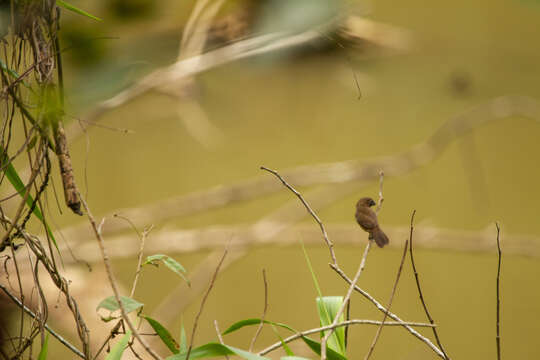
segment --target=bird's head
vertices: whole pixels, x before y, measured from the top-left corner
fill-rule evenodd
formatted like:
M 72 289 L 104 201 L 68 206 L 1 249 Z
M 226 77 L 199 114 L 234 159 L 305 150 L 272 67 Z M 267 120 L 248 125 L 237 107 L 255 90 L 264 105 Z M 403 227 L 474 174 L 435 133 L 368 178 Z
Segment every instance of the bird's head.
M 362 197 L 357 203 L 357 207 L 363 206 L 364 207 L 370 207 L 376 205 L 376 203 L 372 198 L 368 197 Z

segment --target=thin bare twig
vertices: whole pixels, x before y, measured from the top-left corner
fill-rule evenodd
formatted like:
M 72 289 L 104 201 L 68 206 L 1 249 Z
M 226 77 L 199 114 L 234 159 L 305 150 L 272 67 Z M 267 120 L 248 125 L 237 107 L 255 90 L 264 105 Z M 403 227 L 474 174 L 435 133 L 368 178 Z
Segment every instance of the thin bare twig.
M 419 295 L 421 302 L 427 317 L 430 323 L 435 323 L 431 316 L 427 308 L 423 295 L 420 284 L 419 278 L 414 261 L 413 252 L 413 228 L 414 218 L 416 211 L 415 209 L 411 215 L 410 230 L 409 238 L 410 240 L 410 249 L 409 247 L 411 262 Z M 433 327 L 433 332 L 437 343 L 440 349 L 444 356 L 443 358 L 446 360 L 450 360 L 444 349 L 441 343 L 436 329 Z
M 249 351 L 250 352 L 252 352 L 253 347 L 259 335 L 262 330 L 267 311 L 268 305 L 268 286 L 265 269 L 262 270 L 264 285 L 264 305 L 263 314 L 262 314 L 260 323 L 254 335 L 250 344 Z
M 392 304 L 393 300 L 402 271 L 407 252 L 409 240 L 408 242 L 408 238 L 405 242 L 403 253 L 394 285 L 391 294 L 387 307 L 387 311 L 384 314 L 383 320 L 382 320 L 381 324 L 378 329 L 368 352 L 365 357 L 365 360 L 368 360 L 373 352 L 381 333 Z
M 217 320 L 214 320 L 214 325 L 217 335 L 219 342 L 223 345 L 225 344 L 222 337 L 221 332 L 219 328 Z M 228 355 L 225 355 L 225 357 L 227 360 L 229 359 Z
M 262 356 L 280 347 L 285 343 L 288 343 L 299 338 L 312 334 L 351 325 L 381 325 L 382 321 L 357 319 L 349 320 L 335 324 L 329 325 L 322 327 L 312 329 L 297 333 L 286 338 L 281 341 L 275 343 L 259 352 L 258 355 Z M 432 324 L 412 322 L 385 322 L 383 326 L 409 326 L 428 327 L 432 327 L 437 326 Z
M 132 332 L 133 336 L 138 340 L 146 351 L 156 360 L 161 360 L 161 358 L 153 349 L 149 347 L 145 340 L 141 336 L 127 315 L 125 308 L 121 301 L 119 292 L 108 256 L 101 233 L 101 228 L 103 220 L 99 227 L 98 227 L 92 214 L 85 200 L 80 195 L 80 200 L 85 210 L 97 240 L 105 266 L 105 269 L 116 300 L 119 305 L 121 311 L 122 317 Z
M 138 261 L 137 268 L 131 291 L 130 293 L 130 297 L 133 297 L 139 277 L 141 272 L 142 266 L 142 261 L 145 242 L 148 235 L 152 230 L 153 229 L 153 225 L 152 225 L 147 228 L 144 229 L 141 236 L 140 237 L 140 247 L 138 257 Z
M 209 295 L 209 294 L 213 287 L 217 277 L 220 268 L 228 252 L 226 248 L 219 262 L 213 275 L 207 290 L 204 295 L 198 312 L 195 318 L 193 328 L 187 353 L 185 359 L 188 360 L 193 346 L 194 339 L 198 324 L 198 322 L 204 308 L 205 303 Z
M 261 166 L 260 169 L 267 171 L 275 175 L 282 183 L 285 186 L 297 196 L 310 214 L 318 224 L 321 230 L 324 239 L 329 249 L 333 264 L 337 264 L 337 259 L 333 249 L 333 243 L 329 239 L 325 228 L 322 222 L 309 205 L 304 199 L 300 193 L 294 189 L 291 185 L 287 183 L 277 171 Z
M 500 360 L 501 358 L 500 334 L 500 278 L 501 262 L 502 254 L 500 246 L 500 227 L 497 221 L 495 224 L 497 229 L 497 244 L 498 262 L 496 284 L 496 307 L 497 305 L 496 312 L 496 339 L 497 359 Z
M 54 337 L 58 340 L 70 350 L 78 356 L 83 359 L 85 359 L 85 355 L 52 329 L 45 323 L 44 328 Z M 36 320 L 36 315 L 27 307 L 14 295 L 5 287 L 0 283 L 0 289 L 2 289 L 6 295 L 20 307 L 29 315 Z
M 375 305 L 377 309 L 384 313 L 387 313 L 389 317 L 393 319 L 403 326 L 407 331 L 430 347 L 435 353 L 443 359 L 446 359 L 444 355 L 439 348 L 433 344 L 430 340 L 419 333 L 410 326 L 396 315 L 389 311 L 367 292 L 356 285 L 354 286 L 355 290 Z M 338 267 L 331 264 L 330 267 L 344 279 L 347 283 L 352 284 L 352 280 Z M 386 326 L 389 323 L 385 323 Z

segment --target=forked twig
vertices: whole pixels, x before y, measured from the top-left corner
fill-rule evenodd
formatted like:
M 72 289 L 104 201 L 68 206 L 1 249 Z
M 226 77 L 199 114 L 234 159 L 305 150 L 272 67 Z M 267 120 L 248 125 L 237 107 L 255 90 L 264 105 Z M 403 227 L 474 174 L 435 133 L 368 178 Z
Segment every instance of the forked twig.
M 411 216 L 410 229 L 410 233 L 409 237 L 410 241 L 410 247 L 409 247 L 411 262 L 419 295 L 421 302 L 427 317 L 430 323 L 435 323 L 429 312 L 426 305 L 421 288 L 418 273 L 414 262 L 413 251 L 413 231 L 414 227 L 413 226 L 414 218 L 416 211 L 415 209 Z M 434 336 L 439 347 L 442 353 L 445 360 L 450 360 L 444 349 L 441 343 L 436 329 L 434 327 L 433 330 Z
M 204 308 L 205 303 L 209 295 L 209 294 L 213 287 L 217 277 L 220 268 L 228 252 L 226 248 L 218 264 L 212 277 L 209 285 L 207 290 L 204 295 L 198 312 L 195 318 L 189 346 L 187 352 L 185 359 L 188 360 L 193 346 L 194 339 L 198 324 L 198 322 Z
M 387 313 L 389 317 L 393 319 L 406 329 L 407 331 L 430 347 L 437 355 L 444 359 L 446 359 L 444 355 L 439 348 L 435 345 L 426 337 L 419 333 L 396 315 L 389 311 L 367 292 L 356 285 L 354 286 L 355 290 L 367 299 L 377 307 L 377 309 L 384 313 Z M 330 267 L 344 279 L 347 283 L 352 284 L 352 280 L 338 267 L 331 264 Z M 386 326 L 388 323 L 385 323 Z
M 384 316 L 380 326 L 378 328 L 375 336 L 368 352 L 365 357 L 365 360 L 368 360 L 372 353 L 381 333 L 392 304 L 403 267 L 407 252 L 409 240 L 408 242 L 408 238 L 405 242 L 403 253 L 394 285 L 391 294 L 387 307 L 387 311 L 384 314 Z
M 497 221 L 495 224 L 497 229 L 497 241 L 498 263 L 496 283 L 496 307 L 497 305 L 496 312 L 496 339 L 497 359 L 500 360 L 501 358 L 500 334 L 500 276 L 501 262 L 502 254 L 500 246 L 500 227 Z
M 260 323 L 254 335 L 250 344 L 249 351 L 250 352 L 252 352 L 253 347 L 259 335 L 262 330 L 267 311 L 268 305 L 268 286 L 265 269 L 262 270 L 264 285 L 264 305 L 263 314 L 262 314 Z

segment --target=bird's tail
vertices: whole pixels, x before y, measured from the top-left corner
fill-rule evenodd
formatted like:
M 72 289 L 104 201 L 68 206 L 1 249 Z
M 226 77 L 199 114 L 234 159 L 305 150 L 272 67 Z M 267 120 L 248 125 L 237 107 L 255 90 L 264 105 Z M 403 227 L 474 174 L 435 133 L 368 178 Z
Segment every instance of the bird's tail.
M 378 246 L 382 248 L 383 247 L 390 242 L 389 241 L 389 240 L 385 233 L 378 227 L 377 226 L 370 234 L 369 238 L 374 240 Z

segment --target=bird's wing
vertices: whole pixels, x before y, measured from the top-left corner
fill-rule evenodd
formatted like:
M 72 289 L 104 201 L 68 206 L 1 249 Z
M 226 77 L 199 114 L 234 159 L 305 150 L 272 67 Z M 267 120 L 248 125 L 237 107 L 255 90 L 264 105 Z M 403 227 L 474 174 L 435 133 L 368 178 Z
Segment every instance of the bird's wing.
M 364 230 L 368 231 L 376 228 L 378 225 L 375 213 L 369 209 L 359 209 L 356 213 L 356 219 L 359 224 Z

